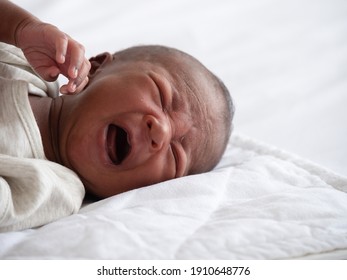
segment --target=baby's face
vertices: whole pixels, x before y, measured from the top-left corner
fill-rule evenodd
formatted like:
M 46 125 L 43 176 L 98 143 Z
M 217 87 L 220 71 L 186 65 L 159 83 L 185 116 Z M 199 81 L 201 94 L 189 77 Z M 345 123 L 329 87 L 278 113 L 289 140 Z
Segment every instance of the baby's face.
M 72 169 L 80 176 L 88 191 L 100 197 L 106 197 L 136 188 L 187 175 L 194 167 L 195 162 L 200 160 L 200 150 L 207 146 L 210 140 L 217 141 L 210 132 L 210 123 L 211 117 L 205 102 L 213 102 L 213 99 L 206 101 L 204 96 L 208 86 L 197 76 L 188 88 L 182 77 L 173 74 L 163 67 L 146 62 L 128 62 L 119 64 L 110 63 L 102 69 L 83 92 L 75 96 L 65 96 L 63 113 L 68 120 L 60 132 L 60 151 L 63 164 Z M 197 88 L 200 91 L 198 95 L 194 92 Z

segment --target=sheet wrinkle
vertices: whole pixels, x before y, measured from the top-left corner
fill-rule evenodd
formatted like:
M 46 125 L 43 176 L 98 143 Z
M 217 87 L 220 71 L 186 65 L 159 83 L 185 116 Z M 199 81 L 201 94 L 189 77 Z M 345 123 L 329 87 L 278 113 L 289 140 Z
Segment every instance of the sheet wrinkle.
M 174 257 L 177 257 L 178 254 L 181 249 L 189 240 L 193 236 L 209 221 L 212 216 L 218 209 L 221 202 L 225 196 L 226 193 L 227 183 L 224 184 L 223 193 L 220 193 L 218 197 L 219 197 L 218 202 L 215 207 L 211 210 L 206 219 L 203 220 L 203 222 L 200 222 L 199 225 L 192 230 L 189 236 L 186 236 L 182 242 L 180 243 L 175 251 Z M 226 181 L 228 182 L 228 180 L 230 176 L 230 172 L 228 172 L 228 176 Z
M 326 183 L 327 183 L 331 186 L 333 186 L 343 192 L 347 193 L 347 177 L 336 173 L 335 172 L 317 164 L 311 161 L 300 157 L 294 154 L 282 150 L 278 148 L 250 138 L 242 134 L 238 133 L 234 133 L 232 137 L 233 137 L 233 145 L 242 149 L 249 150 L 253 151 L 259 155 L 270 155 L 275 157 L 281 160 L 288 161 L 292 163 L 305 171 L 309 172 L 309 175 L 318 177 Z
M 233 244 L 232 247 L 228 251 L 232 252 L 234 256 L 240 259 L 290 259 L 302 256 L 302 252 L 309 249 L 313 254 L 320 253 L 326 251 L 321 247 L 325 248 L 329 242 L 325 243 L 319 243 L 320 248 L 316 248 L 318 244 L 310 244 L 312 237 L 316 238 L 323 234 L 325 240 L 326 234 L 313 233 L 312 236 L 300 235 L 290 237 L 286 236 L 281 238 L 269 239 L 262 242 L 259 242 L 255 245 L 251 243 L 239 245 L 240 246 Z M 298 247 L 299 251 L 297 250 L 293 253 L 285 246 L 282 245 L 290 243 L 294 249 Z M 328 234 L 332 238 L 338 238 L 343 237 L 340 235 L 334 235 Z M 333 246 L 334 249 L 339 249 L 339 246 Z M 253 252 L 251 255 L 247 252 Z M 273 251 L 269 249 L 274 248 Z M 306 240 L 308 242 L 302 242 Z M 331 248 L 331 245 L 328 247 Z
M 315 189 L 325 191 L 329 191 L 328 186 L 332 190 L 334 189 L 323 180 L 319 175 L 306 172 L 306 176 L 312 177 L 308 183 L 312 183 L 307 185 L 304 189 L 301 188 L 304 186 L 293 186 L 302 189 L 301 191 L 305 191 L 307 187 L 307 191 L 310 192 Z M 286 224 L 293 224 L 298 227 L 302 229 L 308 229 L 311 233 L 312 236 L 316 235 L 317 230 L 320 230 L 326 233 L 335 233 L 332 235 L 336 235 L 336 233 L 330 231 L 323 226 L 315 225 L 302 225 L 303 221 L 295 222 L 295 218 L 291 221 L 285 216 L 283 220 L 279 219 L 279 225 L 282 221 L 282 226 Z M 207 220 L 197 228 L 186 238 L 185 243 L 191 240 L 193 240 L 193 236 L 205 226 L 209 226 L 208 220 L 210 220 L 210 217 L 219 210 L 217 206 L 210 214 Z M 292 240 L 298 240 L 309 237 L 304 233 L 297 236 L 288 238 L 287 235 L 283 238 L 272 240 L 274 243 L 289 242 Z M 261 196 L 260 199 L 273 198 L 274 201 L 277 201 L 276 194 L 268 194 L 270 195 Z M 234 166 L 225 169 L 229 170 L 228 175 L 231 176 L 232 170 L 236 166 Z M 319 220 L 325 219 L 330 221 L 333 219 L 330 217 L 318 217 Z M 278 156 L 278 152 L 275 148 L 270 150 L 275 151 L 275 155 L 272 152 L 271 156 Z M 263 217 L 264 220 L 272 221 L 274 217 Z M 296 162 L 291 161 L 293 165 L 299 167 L 297 168 L 303 169 Z M 254 150 L 259 156 L 259 149 L 254 149 Z M 283 194 L 279 195 L 279 199 L 283 199 Z M 259 245 L 265 244 L 264 245 L 270 242 L 264 242 Z M 179 249 L 180 249 L 185 245 L 182 243 Z M 242 201 L 238 204 L 243 204 L 246 202 Z M 318 183 L 319 186 L 315 186 L 314 183 Z M 237 205 L 237 203 L 232 203 L 233 206 Z M 223 167 L 217 170 L 222 170 L 225 168 Z M 240 165 L 237 165 L 237 168 L 240 168 Z M 263 151 L 260 155 L 264 155 Z M 226 188 L 224 186 L 224 194 Z M 287 191 L 288 193 L 292 193 L 291 191 Z M 282 152 L 281 156 L 285 155 Z M 263 219 L 262 218 L 258 216 L 259 219 Z M 242 247 L 246 245 L 243 243 Z M 294 258 L 297 256 L 293 254 Z M 252 202 L 254 203 L 254 198 Z M 278 220 L 278 217 L 275 219 Z M 280 204 L 280 200 L 278 203 Z M 312 221 L 312 219 L 309 220 Z

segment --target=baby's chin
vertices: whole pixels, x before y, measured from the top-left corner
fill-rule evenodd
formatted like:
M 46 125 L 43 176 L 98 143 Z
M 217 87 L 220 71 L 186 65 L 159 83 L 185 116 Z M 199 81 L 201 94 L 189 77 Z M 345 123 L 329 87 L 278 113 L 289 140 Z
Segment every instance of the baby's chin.
M 80 177 L 81 180 L 85 188 L 87 194 L 89 194 L 99 199 L 103 199 L 109 197 L 125 192 L 132 189 L 124 188 L 126 187 L 122 186 L 113 183 L 112 186 L 108 186 L 108 184 L 101 181 L 100 178 L 97 178 L 94 183 L 90 180 Z
M 100 183 L 96 183 L 98 184 L 93 183 L 89 180 L 86 179 L 82 177 L 78 174 L 78 175 L 84 186 L 86 193 L 100 199 L 108 197 L 109 196 L 106 196 L 102 190 L 102 184 Z

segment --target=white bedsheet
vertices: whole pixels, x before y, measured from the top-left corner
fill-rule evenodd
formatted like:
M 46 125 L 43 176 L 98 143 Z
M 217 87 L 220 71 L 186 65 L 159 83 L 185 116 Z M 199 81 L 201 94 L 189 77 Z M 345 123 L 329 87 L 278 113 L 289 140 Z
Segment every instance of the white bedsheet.
M 288 0 L 214 1 L 210 0 L 144 1 L 73 1 L 15 0 L 44 20 L 52 22 L 84 44 L 90 56 L 106 50 L 111 51 L 143 43 L 159 43 L 179 48 L 197 57 L 225 81 L 231 91 L 236 104 L 235 133 L 223 161 L 214 172 L 174 180 L 127 193 L 85 206 L 78 214 L 36 229 L 0 234 L 0 259 L 68 258 L 125 259 L 218 259 L 347 258 L 347 148 L 346 107 L 347 99 L 347 2 L 342 0 Z
M 347 193 L 347 179 L 334 174 L 306 161 L 276 149 L 255 142 L 244 137 L 236 135 L 224 160 L 216 170 L 210 173 L 178 179 L 133 191 L 86 206 L 77 214 L 34 230 L 15 233 L 6 233 L 1 235 L 0 257 L 9 259 L 24 258 L 153 259 L 272 259 L 293 258 L 347 248 Z

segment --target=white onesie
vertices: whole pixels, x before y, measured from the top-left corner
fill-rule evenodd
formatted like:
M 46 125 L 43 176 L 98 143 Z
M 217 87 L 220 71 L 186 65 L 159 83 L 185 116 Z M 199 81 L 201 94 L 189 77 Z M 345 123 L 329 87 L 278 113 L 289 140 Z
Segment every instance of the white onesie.
M 48 161 L 45 157 L 40 132 L 36 122 L 29 102 L 28 93 L 40 96 L 48 96 L 53 97 L 58 94 L 58 84 L 45 82 L 34 73 L 20 49 L 0 42 L 0 232 L 30 228 L 40 226 L 78 211 L 81 205 L 85 192 L 82 182 L 74 172 L 58 164 Z

